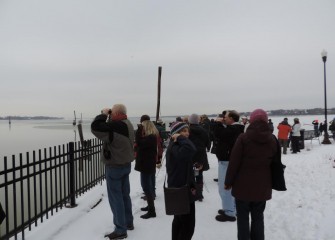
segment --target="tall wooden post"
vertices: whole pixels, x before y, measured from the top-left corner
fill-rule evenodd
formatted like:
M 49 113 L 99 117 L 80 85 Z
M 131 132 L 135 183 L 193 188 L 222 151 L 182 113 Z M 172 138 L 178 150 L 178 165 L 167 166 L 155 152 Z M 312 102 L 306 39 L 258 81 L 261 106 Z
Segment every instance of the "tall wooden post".
M 158 122 L 160 109 L 160 102 L 161 86 L 161 80 L 162 68 L 160 65 L 158 68 L 158 94 L 157 103 L 156 118 L 156 123 Z

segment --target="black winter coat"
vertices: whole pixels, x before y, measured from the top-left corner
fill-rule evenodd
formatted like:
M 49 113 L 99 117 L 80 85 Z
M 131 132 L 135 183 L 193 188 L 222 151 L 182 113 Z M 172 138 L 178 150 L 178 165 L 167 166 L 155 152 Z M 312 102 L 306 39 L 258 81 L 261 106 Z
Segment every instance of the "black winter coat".
M 198 125 L 191 124 L 190 127 L 190 133 L 189 138 L 195 146 L 197 150 L 193 158 L 193 162 L 195 165 L 195 163 L 199 164 L 203 166 L 203 171 L 205 171 L 209 169 L 209 165 L 208 160 L 206 148 L 209 152 L 211 145 L 208 132 L 200 126 Z
M 168 180 L 168 187 L 180 187 L 188 184 L 191 188 L 195 188 L 193 166 L 193 157 L 196 152 L 196 149 L 194 145 L 189 139 L 182 136 L 178 136 L 176 143 L 172 140 L 171 140 L 167 149 L 166 156 L 166 164 Z
M 216 149 L 216 155 L 219 161 L 229 161 L 230 155 L 235 142 L 239 135 L 244 132 L 244 125 L 239 124 L 235 124 L 226 126 L 223 126 L 222 123 L 218 123 L 215 125 L 214 132 L 215 138 L 217 142 Z
M 137 155 L 135 167 L 135 170 L 142 172 L 142 173 L 151 174 L 155 173 L 156 169 L 157 149 L 157 136 L 152 134 L 151 135 L 137 138 Z

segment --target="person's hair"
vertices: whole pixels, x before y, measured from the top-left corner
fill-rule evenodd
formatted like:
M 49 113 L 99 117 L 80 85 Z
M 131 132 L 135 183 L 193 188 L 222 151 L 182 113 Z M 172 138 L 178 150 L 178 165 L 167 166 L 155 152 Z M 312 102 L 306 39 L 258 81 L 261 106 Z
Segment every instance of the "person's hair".
M 124 104 L 114 104 L 113 109 L 114 112 L 117 113 L 123 114 L 127 114 L 127 110 Z
M 150 120 L 146 120 L 142 122 L 142 125 L 144 130 L 145 136 L 148 136 L 152 134 L 157 136 L 159 133 L 156 127 L 153 122 L 150 121 Z
M 236 111 L 234 110 L 230 110 L 226 112 L 228 112 L 228 117 L 230 117 L 235 121 L 233 122 L 238 122 L 240 117 L 239 113 Z

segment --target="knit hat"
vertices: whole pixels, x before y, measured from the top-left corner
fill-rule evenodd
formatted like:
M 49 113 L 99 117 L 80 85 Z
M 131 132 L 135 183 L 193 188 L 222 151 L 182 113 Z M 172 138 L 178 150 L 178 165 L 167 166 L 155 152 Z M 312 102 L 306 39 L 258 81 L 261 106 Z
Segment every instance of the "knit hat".
M 190 115 L 188 120 L 190 124 L 199 124 L 199 116 L 197 114 L 193 114 L 191 115 Z
M 150 120 L 150 117 L 147 115 L 142 115 L 140 119 L 140 121 L 141 123 L 146 120 Z
M 178 122 L 182 122 L 182 118 L 179 116 L 177 117 L 176 118 L 177 123 Z
M 262 109 L 257 109 L 253 111 L 250 116 L 250 123 L 252 123 L 257 120 L 259 120 L 263 121 L 268 122 L 268 117 L 266 112 Z
M 177 133 L 182 130 L 182 129 L 187 127 L 187 128 L 189 127 L 188 124 L 187 124 L 183 122 L 175 122 L 170 128 L 170 132 L 171 136 L 175 134 L 176 133 Z

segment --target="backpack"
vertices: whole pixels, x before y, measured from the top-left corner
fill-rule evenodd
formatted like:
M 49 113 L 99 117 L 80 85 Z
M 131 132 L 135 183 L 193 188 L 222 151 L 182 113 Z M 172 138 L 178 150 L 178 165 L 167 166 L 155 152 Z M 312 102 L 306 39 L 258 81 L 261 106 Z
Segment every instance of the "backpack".
M 331 131 L 335 131 L 335 121 L 332 121 L 331 125 L 329 127 L 330 132 Z

